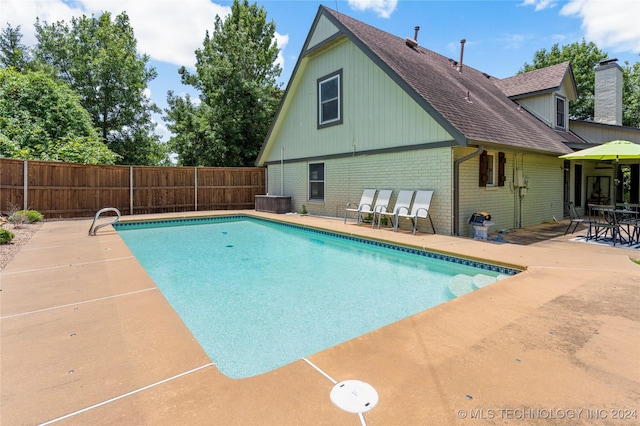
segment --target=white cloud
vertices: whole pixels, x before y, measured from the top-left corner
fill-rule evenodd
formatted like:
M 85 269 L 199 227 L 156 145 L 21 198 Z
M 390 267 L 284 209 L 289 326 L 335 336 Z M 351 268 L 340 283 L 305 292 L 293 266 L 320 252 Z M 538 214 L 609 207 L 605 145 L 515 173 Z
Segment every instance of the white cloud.
M 397 0 L 348 0 L 348 4 L 352 9 L 360 11 L 364 11 L 368 9 L 372 9 L 379 16 L 383 18 L 389 18 L 395 9 L 397 5 Z
M 617 52 L 628 51 L 640 54 L 640 1 L 636 0 L 570 0 L 560 11 L 560 15 L 571 16 L 578 15 L 582 20 L 582 27 L 585 32 L 585 37 L 588 41 L 592 41 L 601 49 L 610 48 Z
M 527 6 L 535 6 L 535 11 L 540 11 L 546 9 L 555 7 L 557 3 L 555 0 L 524 0 L 522 4 L 522 5 Z
M 147 54 L 154 60 L 190 67 L 195 65 L 194 51 L 202 46 L 206 31 L 213 32 L 216 14 L 223 18 L 230 13 L 230 7 L 218 5 L 208 0 L 76 0 L 71 8 L 61 0 L 2 0 L 2 28 L 8 22 L 14 27 L 20 25 L 23 36 L 22 42 L 26 45 L 33 46 L 36 42 L 33 25 L 38 17 L 43 21 L 51 23 L 61 20 L 68 22 L 74 17 L 93 14 L 97 16 L 104 11 L 108 11 L 114 16 L 126 11 L 134 31 L 139 52 Z M 288 36 L 276 35 L 280 49 L 287 45 Z M 278 59 L 284 64 L 282 56 Z
M 99 0 L 81 0 L 90 13 L 99 14 L 106 6 L 115 16 L 125 10 L 129 17 L 138 43 L 138 50 L 149 55 L 152 59 L 174 64 L 192 67 L 195 63 L 194 51 L 201 47 L 206 31 L 213 31 L 216 14 L 224 18 L 230 12 L 230 8 L 217 5 L 207 0 L 182 0 L 178 2 L 165 0 L 161 1 L 135 0 L 112 0 L 108 2 Z
M 31 0 L 2 0 L 2 5 L 1 24 L 3 28 L 9 23 L 13 28 L 20 26 L 23 36 L 22 43 L 28 46 L 33 46 L 36 42 L 34 26 L 37 16 L 41 21 L 45 21 L 53 23 L 59 20 L 66 20 L 75 15 L 80 15 L 82 12 L 76 10 L 75 12 L 61 1 Z
M 511 34 L 503 37 L 499 40 L 505 49 L 512 50 L 519 49 L 524 42 L 531 38 L 521 34 Z
M 283 52 L 289 41 L 289 36 L 287 35 L 282 35 L 276 32 L 275 36 L 278 48 L 280 50 L 277 58 L 276 61 L 280 66 L 284 71 L 285 62 L 283 54 Z
M 154 133 L 160 136 L 160 140 L 164 142 L 167 142 L 173 135 L 166 126 L 162 120 L 161 122 L 161 117 L 158 117 L 158 120 L 154 119 L 153 120 L 153 121 L 155 125 Z

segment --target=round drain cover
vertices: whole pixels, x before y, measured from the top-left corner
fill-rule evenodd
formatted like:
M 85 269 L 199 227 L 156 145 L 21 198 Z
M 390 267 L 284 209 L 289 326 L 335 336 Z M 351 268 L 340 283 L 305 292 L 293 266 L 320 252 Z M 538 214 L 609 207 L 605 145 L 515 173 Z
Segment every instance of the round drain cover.
M 330 399 L 338 408 L 351 413 L 364 413 L 375 407 L 378 401 L 378 395 L 375 389 L 367 383 L 357 380 L 347 380 L 337 383 L 332 389 L 330 395 Z

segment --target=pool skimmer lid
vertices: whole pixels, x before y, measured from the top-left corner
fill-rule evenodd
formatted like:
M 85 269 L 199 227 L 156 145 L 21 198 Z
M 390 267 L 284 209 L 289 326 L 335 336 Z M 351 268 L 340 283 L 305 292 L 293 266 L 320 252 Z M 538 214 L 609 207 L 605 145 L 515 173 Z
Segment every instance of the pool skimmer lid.
M 376 406 L 378 399 L 378 395 L 375 389 L 367 383 L 357 380 L 345 380 L 336 384 L 332 389 L 330 393 L 330 400 L 339 408 L 348 412 L 358 414 L 367 412 Z

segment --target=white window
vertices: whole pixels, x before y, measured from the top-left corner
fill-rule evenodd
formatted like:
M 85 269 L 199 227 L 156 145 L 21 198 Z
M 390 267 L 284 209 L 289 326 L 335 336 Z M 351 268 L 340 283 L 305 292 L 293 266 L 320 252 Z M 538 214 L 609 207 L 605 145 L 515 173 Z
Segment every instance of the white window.
M 487 186 L 494 186 L 495 184 L 495 155 L 492 153 L 488 153 L 487 156 L 487 166 L 486 170 L 487 178 Z
M 309 200 L 313 200 L 320 201 L 324 200 L 324 163 L 309 163 Z
M 319 128 L 342 123 L 342 91 L 341 82 L 342 72 L 341 70 L 318 80 L 318 126 Z
M 556 127 L 564 129 L 566 126 L 566 116 L 565 107 L 566 103 L 564 99 L 560 97 L 556 97 Z
M 506 156 L 504 152 L 491 152 L 483 151 L 479 158 L 479 186 L 483 187 L 504 186 L 506 179 L 505 172 L 506 174 Z

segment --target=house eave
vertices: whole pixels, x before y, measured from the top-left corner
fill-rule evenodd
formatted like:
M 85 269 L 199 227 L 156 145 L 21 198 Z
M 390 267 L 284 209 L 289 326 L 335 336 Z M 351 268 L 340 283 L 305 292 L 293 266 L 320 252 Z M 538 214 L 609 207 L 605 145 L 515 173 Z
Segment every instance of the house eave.
M 292 163 L 318 161 L 365 156 L 380 154 L 386 154 L 437 148 L 460 146 L 458 142 L 454 140 L 448 140 L 439 142 L 415 144 L 416 145 L 400 146 L 370 150 L 356 151 L 351 151 L 340 153 L 305 157 L 291 158 L 280 161 L 274 161 L 264 162 L 264 165 L 274 165 L 284 163 Z

